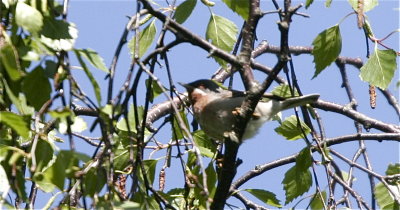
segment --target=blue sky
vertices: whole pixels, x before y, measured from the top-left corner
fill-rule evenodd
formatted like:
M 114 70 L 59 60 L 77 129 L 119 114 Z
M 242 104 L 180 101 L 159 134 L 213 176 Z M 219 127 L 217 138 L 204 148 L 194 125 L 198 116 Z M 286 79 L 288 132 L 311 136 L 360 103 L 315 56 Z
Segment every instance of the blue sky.
M 135 1 L 84 1 L 72 0 L 69 7 L 68 20 L 76 24 L 79 31 L 79 37 L 76 43 L 76 48 L 91 48 L 97 51 L 104 59 L 108 67 L 129 16 L 136 14 Z M 303 140 L 288 141 L 275 134 L 273 129 L 278 126 L 278 122 L 272 122 L 265 125 L 257 137 L 244 143 L 239 150 L 239 156 L 244 162 L 238 169 L 237 178 L 257 165 L 275 160 L 296 153 L 306 146 Z M 352 10 L 347 1 L 341 1 L 333 0 L 331 7 L 326 9 L 323 1 L 316 0 L 307 11 L 304 7 L 299 11 L 309 14 L 310 18 L 294 16 L 290 31 L 290 45 L 310 46 L 313 40 L 318 33 L 336 24 Z M 315 79 L 311 79 L 314 73 L 314 64 L 310 55 L 293 56 L 293 59 L 298 80 L 304 94 L 313 93 L 321 93 L 321 99 L 341 104 L 348 103 L 345 90 L 341 86 L 341 76 L 335 65 L 330 66 Z M 170 50 L 169 56 L 174 82 L 188 82 L 201 78 L 209 78 L 218 69 L 218 65 L 212 58 L 207 58 L 208 53 L 189 44 L 184 44 Z M 388 107 L 382 95 L 378 92 L 377 108 L 373 110 L 369 107 L 368 84 L 361 81 L 358 76 L 358 70 L 352 67 L 347 67 L 350 80 L 359 104 L 358 108 L 360 112 L 381 120 L 385 122 L 398 123 L 394 110 Z M 382 37 L 399 27 L 399 3 L 395 1 L 381 1 L 376 8 L 367 13 L 376 37 Z M 340 25 L 343 42 L 342 56 L 359 57 L 366 62 L 366 47 L 363 32 L 356 27 L 356 15 L 350 15 Z M 394 142 L 385 142 L 367 141 L 366 145 L 374 169 L 379 173 L 384 173 L 388 164 L 398 162 L 399 156 L 399 144 Z M 284 202 L 284 192 L 281 183 L 285 172 L 291 165 L 272 170 L 242 186 L 244 188 L 262 188 L 276 193 L 279 199 Z M 320 110 L 319 113 L 324 121 L 327 137 L 334 137 L 342 135 L 355 133 L 353 122 L 344 117 Z M 207 7 L 198 2 L 194 12 L 183 25 L 204 38 L 210 12 Z M 278 18 L 276 14 L 266 15 L 260 22 L 257 34 L 259 41 L 266 40 L 274 45 L 279 45 L 279 31 L 276 24 Z M 128 50 L 124 46 L 117 68 L 114 90 L 118 91 L 125 78 L 130 64 L 130 56 Z M 173 167 L 167 170 L 167 188 L 183 187 L 182 175 L 177 159 Z M 216 6 L 211 9 L 214 13 L 228 18 L 235 22 L 239 28 L 242 24 L 242 19 L 230 10 L 220 1 L 216 1 Z M 357 179 L 354 188 L 364 195 L 369 191 L 368 182 L 365 175 L 356 170 Z M 354 142 L 332 147 L 351 159 L 357 149 L 358 143 Z M 80 83 L 87 94 L 94 97 L 93 91 L 83 73 L 75 69 L 73 73 Z M 100 85 L 103 89 L 103 99 L 106 98 L 106 84 L 105 75 L 102 71 L 92 68 L 94 73 Z M 76 138 L 77 150 L 91 155 L 94 149 Z M 385 44 L 399 51 L 399 33 L 386 40 Z M 256 59 L 261 63 L 271 66 L 277 61 L 274 55 L 266 55 Z M 321 188 L 326 189 L 326 179 L 322 166 L 316 166 Z M 170 129 L 166 126 L 156 138 L 165 143 L 170 139 Z M 155 73 L 162 81 L 167 83 L 166 72 L 164 68 L 158 68 Z M 275 10 L 270 1 L 261 1 L 263 11 Z M 397 75 L 390 88 L 393 94 L 398 96 L 398 90 L 394 84 L 399 79 Z M 242 89 L 240 78 L 236 76 L 235 89 Z M 39 197 L 37 203 L 40 208 L 48 199 Z M 261 82 L 266 76 L 262 74 L 256 72 L 256 78 Z M 282 113 L 284 117 L 292 116 L 293 110 Z M 69 149 L 68 143 L 59 144 L 60 148 Z M 89 133 L 84 133 L 91 136 L 99 136 L 99 132 Z M 227 202 L 238 204 L 237 199 L 231 199 Z M 155 157 L 162 157 L 166 152 L 159 152 Z M 72 57 L 72 65 L 78 65 L 77 61 Z M 305 1 L 293 1 L 294 6 Z M 165 6 L 164 0 L 155 2 Z M 156 101 L 166 100 L 162 95 Z M 315 160 L 320 160 L 319 155 L 314 155 Z M 308 194 L 315 192 L 312 187 Z M 348 166 L 344 166 L 342 170 L 348 170 Z M 141 92 L 144 98 L 145 88 Z M 169 40 L 173 38 L 169 32 Z M 183 87 L 178 89 L 183 92 Z M 369 49 L 373 49 L 372 43 Z

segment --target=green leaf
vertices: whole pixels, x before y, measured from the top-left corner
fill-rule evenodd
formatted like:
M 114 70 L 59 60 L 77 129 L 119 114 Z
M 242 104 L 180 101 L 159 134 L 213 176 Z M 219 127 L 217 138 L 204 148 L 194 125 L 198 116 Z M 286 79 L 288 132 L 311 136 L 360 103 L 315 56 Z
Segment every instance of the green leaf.
M 71 151 L 67 151 L 63 150 L 58 153 L 55 163 L 48 168 L 43 172 L 44 177 L 43 178 L 48 184 L 52 184 L 59 188 L 57 189 L 63 190 L 65 179 L 68 175 L 69 174 L 74 171 L 71 170 L 74 165 L 75 160 L 74 157 L 74 153 Z
M 305 7 L 307 10 L 311 4 L 312 4 L 314 0 L 306 0 Z
M 95 194 L 100 192 L 106 183 L 106 179 L 107 180 L 105 172 L 103 168 L 96 168 L 96 167 L 90 169 L 84 178 L 83 184 L 85 191 L 84 190 L 85 195 L 92 196 L 96 195 Z
M 389 164 L 389 165 L 385 173 L 387 174 L 385 175 L 393 175 L 400 174 L 400 163 L 396 163 L 394 164 Z
M 312 44 L 314 48 L 313 47 L 312 53 L 314 57 L 315 68 L 316 70 L 313 77 L 314 78 L 323 70 L 328 66 L 334 61 L 335 61 L 341 52 L 342 42 L 339 25 L 334 26 L 325 30 L 318 35 L 314 40 Z
M 83 57 L 89 61 L 91 65 L 100 70 L 104 71 L 105 73 L 109 73 L 109 71 L 104 62 L 103 58 L 95 51 L 89 48 L 87 49 L 80 49 L 74 50 L 78 53 Z
M 238 31 L 237 27 L 234 23 L 227 19 L 223 17 L 212 14 L 211 15 L 207 28 L 206 34 L 206 38 L 207 40 L 211 40 L 211 43 L 217 47 L 227 52 L 229 52 L 232 50 L 234 45 L 236 41 L 236 36 Z M 227 63 L 223 60 L 219 58 L 214 57 L 219 64 L 223 66 Z
M 378 0 L 362 0 L 363 4 L 363 12 L 367 12 L 372 9 L 378 5 Z M 352 6 L 355 11 L 358 11 L 358 5 L 359 0 L 348 0 L 349 4 Z
M 271 92 L 273 95 L 279 96 L 284 98 L 288 98 L 293 97 L 290 90 L 290 86 L 286 84 L 280 84 L 280 85 L 274 88 Z M 298 92 L 295 89 L 294 92 L 294 96 L 299 96 Z
M 207 177 L 207 184 L 208 190 L 210 194 L 210 195 L 208 196 L 213 197 L 216 189 L 217 178 L 217 172 L 215 171 L 213 161 L 210 161 L 210 162 L 206 169 L 205 170 Z
M 9 190 L 11 187 L 8 180 L 6 171 L 4 169 L 2 165 L 0 163 L 0 191 L 2 194 L 3 195 L 7 195 Z
M 307 147 L 302 150 L 301 150 L 299 154 L 296 158 L 296 169 L 300 171 L 305 171 L 311 166 L 313 161 L 310 149 L 311 148 Z
M 213 158 L 215 155 L 217 151 L 217 147 L 216 143 L 205 134 L 203 130 L 198 130 L 193 133 L 193 139 L 200 151 L 201 155 L 206 157 Z
M 176 114 L 174 114 L 173 123 L 172 132 L 172 136 L 174 140 L 182 139 L 186 136 L 187 136 L 184 131 L 181 127 L 178 121 Z M 189 129 L 189 123 L 185 113 L 182 111 L 179 113 L 187 129 L 188 127 Z
M 155 18 L 143 31 L 139 32 L 139 49 L 138 54 L 139 58 L 143 56 L 154 41 L 155 35 L 157 31 L 155 23 Z M 136 41 L 136 37 L 131 37 L 133 38 L 129 41 L 128 46 L 130 50 L 131 55 L 133 56 L 135 55 Z
M 375 186 L 374 191 L 374 195 L 381 210 L 382 209 L 399 209 L 399 203 L 396 202 L 393 198 L 386 186 L 381 182 L 376 185 Z M 399 186 L 395 186 L 389 185 L 389 186 L 394 193 L 395 191 L 396 196 L 399 196 L 400 194 Z
M 54 152 L 53 148 L 50 143 L 46 141 L 39 138 L 37 143 L 37 147 L 35 151 L 36 163 L 37 165 L 35 170 L 41 172 L 42 169 L 47 167 L 50 161 L 53 157 L 53 152 Z
M 146 86 L 146 87 L 149 91 L 150 87 L 152 91 L 151 92 L 150 102 L 153 102 L 154 98 L 155 98 L 161 94 L 162 92 L 163 94 L 163 92 L 162 88 L 158 85 L 157 81 L 153 80 L 151 80 L 151 86 L 151 88 L 149 83 L 150 81 L 148 78 L 145 82 Z
M 150 186 L 152 186 L 154 181 L 155 175 L 155 171 L 158 160 L 152 159 L 148 159 L 143 161 L 143 165 L 145 172 L 146 176 L 147 174 L 147 179 L 149 183 Z M 143 169 L 141 169 L 136 172 L 141 173 L 137 175 L 141 178 L 141 181 L 143 181 L 143 174 L 141 171 Z M 143 183 L 145 182 L 141 182 Z
M 276 132 L 287 139 L 288 140 L 295 140 L 306 137 L 302 134 L 304 133 L 305 135 L 310 134 L 311 130 L 304 122 L 300 120 L 300 127 L 299 125 L 296 116 L 292 115 L 284 120 L 280 126 L 276 128 L 275 129 Z
M 294 199 L 303 194 L 309 190 L 312 184 L 312 178 L 311 174 L 309 170 L 305 170 L 305 171 L 298 170 L 296 166 L 294 166 L 288 170 L 285 174 L 285 176 L 282 182 L 282 183 L 284 187 L 286 198 L 285 204 L 289 203 Z
M 21 26 L 21 27 L 30 32 L 33 33 L 40 31 L 43 25 L 43 17 L 41 13 L 36 9 L 28 5 L 21 1 L 18 1 L 16 8 L 16 12 L 15 17 L 17 25 Z
M 326 192 L 324 191 L 320 192 L 322 193 L 318 193 L 314 194 L 311 198 L 311 201 L 310 206 L 312 210 L 315 210 L 326 209 L 326 206 L 325 207 L 324 203 L 326 204 Z M 322 194 L 322 198 L 321 196 Z
M 17 58 L 17 51 L 11 45 L 7 44 L 1 48 L 0 52 L 0 56 L 3 66 L 4 66 L 7 73 L 11 79 L 11 80 L 16 81 L 20 79 L 22 75 L 22 73 L 20 70 L 20 66 L 19 62 Z
M 24 138 L 28 138 L 30 129 L 29 130 L 29 125 L 24 119 L 22 116 L 15 114 L 11 112 L 3 111 L 1 111 L 0 114 L 0 122 L 1 122 L 12 128 L 14 130 L 20 135 Z
M 49 81 L 45 74 L 44 69 L 40 66 L 38 66 L 25 77 L 22 82 L 22 92 L 25 94 L 28 101 L 38 112 L 44 103 L 50 99 L 50 97 L 52 89 Z
M 43 43 L 50 48 L 56 51 L 62 51 L 60 50 L 68 51 L 72 50 L 76 40 L 78 36 L 78 31 L 76 27 L 73 23 L 62 20 L 57 20 L 49 18 L 45 18 L 44 25 L 42 30 L 40 39 L 42 43 Z
M 243 191 L 246 191 L 250 193 L 254 196 L 261 200 L 262 201 L 266 204 L 276 207 L 280 208 L 283 206 L 279 203 L 281 202 L 277 199 L 275 194 L 269 191 L 268 191 L 261 189 L 246 189 Z
M 325 2 L 325 6 L 329 8 L 331 6 L 332 0 L 326 0 Z
M 222 0 L 230 9 L 239 15 L 246 21 L 247 21 L 249 13 L 249 9 L 250 1 L 246 0 Z
M 364 81 L 368 82 L 372 85 L 380 88 L 384 90 L 388 87 L 390 83 L 394 76 L 394 73 L 397 68 L 396 57 L 396 52 L 393 50 L 380 50 L 375 47 L 375 52 L 361 68 L 360 78 Z
M 86 64 L 83 60 L 80 53 L 75 50 L 74 51 L 78 60 L 80 64 L 90 81 L 94 90 L 98 105 L 101 105 L 101 91 L 100 87 L 97 82 L 93 75 L 89 69 Z
M 192 12 L 196 5 L 197 1 L 198 0 L 186 0 L 177 7 L 175 13 L 174 18 L 176 21 L 177 22 L 181 24 L 185 22 Z
M 137 132 L 135 118 L 135 113 L 133 105 L 131 104 L 128 112 L 128 116 L 129 128 L 131 132 L 135 133 Z M 118 122 L 117 124 L 117 128 L 120 130 L 124 131 L 128 131 L 128 125 L 127 127 L 125 118 L 121 118 Z M 137 109 L 139 123 L 141 123 L 143 115 L 144 109 L 141 105 Z

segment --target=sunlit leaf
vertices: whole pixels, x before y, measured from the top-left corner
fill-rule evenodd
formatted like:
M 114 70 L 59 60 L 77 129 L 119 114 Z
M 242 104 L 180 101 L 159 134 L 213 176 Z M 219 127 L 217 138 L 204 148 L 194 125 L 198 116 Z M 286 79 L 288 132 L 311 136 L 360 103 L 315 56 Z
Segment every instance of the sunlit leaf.
M 239 14 L 246 22 L 248 18 L 250 1 L 246 0 L 222 0 L 231 10 L 238 14 Z
M 211 43 L 217 47 L 227 52 L 229 52 L 232 50 L 235 43 L 238 30 L 236 24 L 231 21 L 223 17 L 213 14 L 212 14 L 209 21 L 207 28 L 206 34 L 206 38 L 207 40 L 211 40 Z M 221 59 L 214 57 L 219 64 L 223 66 L 227 63 Z
M 87 123 L 81 117 L 77 116 L 78 117 L 73 117 L 72 120 L 73 121 L 71 125 L 71 131 L 74 132 L 78 133 L 82 132 L 87 129 Z M 68 125 L 67 120 L 63 119 L 59 124 L 59 132 L 62 134 L 67 134 Z
M 329 8 L 331 6 L 332 0 L 326 0 L 325 2 L 325 6 Z
M 284 120 L 280 126 L 276 128 L 275 129 L 276 132 L 284 137 L 288 140 L 296 140 L 304 137 L 311 132 L 311 129 L 302 121 L 298 122 L 296 116 L 292 115 Z
M 314 79 L 317 75 L 334 61 L 335 61 L 341 52 L 342 42 L 339 25 L 334 26 L 325 30 L 318 35 L 314 40 L 312 44 L 313 46 L 312 54 L 314 57 L 315 68 L 315 72 L 313 77 Z
M 20 66 L 19 62 L 17 58 L 17 52 L 14 48 L 13 50 L 13 46 L 6 44 L 1 48 L 0 53 L 1 62 L 10 78 L 14 81 L 21 79 L 22 73 L 20 70 Z
M 372 85 L 380 88 L 384 90 L 388 87 L 390 83 L 394 76 L 394 73 L 397 68 L 396 58 L 397 56 L 395 50 L 380 50 L 375 47 L 375 51 L 361 69 L 360 78 L 364 81 L 368 82 Z
M 198 130 L 193 133 L 193 139 L 200 151 L 201 155 L 211 158 L 212 158 L 215 156 L 217 149 L 216 143 L 205 134 L 203 130 Z
M 277 199 L 275 194 L 269 191 L 261 189 L 247 189 L 243 190 L 246 191 L 250 193 L 254 196 L 256 197 L 265 203 L 265 204 L 276 207 L 280 208 L 283 206 L 279 203 L 281 202 Z
M 274 88 L 271 92 L 273 95 L 279 96 L 285 98 L 293 97 L 290 90 L 290 86 L 286 84 L 280 84 L 280 85 Z M 294 92 L 294 96 L 299 96 L 298 92 L 295 89 Z
M 45 74 L 44 69 L 40 66 L 39 66 L 25 76 L 22 82 L 22 92 L 25 94 L 28 101 L 38 112 L 44 103 L 50 99 L 50 96 L 52 89 L 49 81 Z
M 87 49 L 79 49 L 75 50 L 75 52 L 80 54 L 83 57 L 90 62 L 90 64 L 96 68 L 105 72 L 108 73 L 109 71 L 104 62 L 103 58 L 95 51 L 89 48 Z
M 363 11 L 366 12 L 370 11 L 372 9 L 378 5 L 378 0 L 362 0 L 363 4 Z M 359 4 L 359 0 L 348 0 L 349 4 L 352 6 L 355 11 L 358 11 Z
M 101 104 L 101 91 L 100 87 L 97 82 L 89 68 L 88 68 L 86 64 L 83 60 L 80 53 L 78 51 L 74 50 L 75 53 L 78 60 L 80 64 L 90 81 L 94 90 L 97 101 L 100 106 Z
M 323 204 L 326 204 L 326 192 L 324 191 L 320 192 L 322 193 L 318 193 L 314 194 L 311 198 L 311 201 L 310 206 L 312 210 L 315 210 L 326 209 L 326 206 Z M 322 198 L 321 196 L 322 194 Z
M 17 25 L 21 26 L 23 28 L 28 31 L 32 33 L 35 33 L 42 29 L 43 23 L 43 17 L 41 13 L 36 9 L 26 4 L 22 1 L 18 1 L 16 8 L 16 12 L 15 17 Z
M 0 114 L 0 122 L 5 124 L 10 127 L 14 130 L 20 135 L 25 138 L 28 138 L 30 129 L 29 130 L 29 125 L 22 116 L 15 114 L 11 112 L 3 111 L 1 111 Z
M 45 23 L 42 30 L 40 39 L 42 43 L 43 43 L 52 49 L 56 51 L 60 51 L 62 50 L 67 51 L 72 50 L 76 40 L 78 36 L 78 31 L 76 27 L 73 23 L 62 20 L 58 20 L 47 18 L 45 18 Z
M 187 0 L 183 2 L 176 8 L 175 14 L 174 17 L 175 21 L 181 24 L 184 23 L 191 14 L 195 6 L 196 6 L 197 0 Z
M 302 170 L 297 170 L 296 166 L 295 166 L 291 168 L 286 172 L 283 180 L 282 183 L 284 187 L 286 198 L 285 204 L 289 203 L 299 196 L 300 196 L 309 190 L 312 184 L 312 178 L 311 174 L 309 170 L 301 171 Z
M 9 190 L 11 187 L 8 180 L 6 172 L 1 164 L 0 165 L 0 194 L 3 195 L 7 195 Z
M 376 184 L 374 190 L 374 195 L 377 202 L 381 210 L 382 209 L 399 209 L 400 207 L 399 203 L 396 202 L 393 197 L 390 193 L 388 189 L 386 187 L 381 181 L 380 183 Z M 395 196 L 399 197 L 400 195 L 400 190 L 399 186 L 398 186 L 388 185 L 395 194 Z
M 299 154 L 296 158 L 296 169 L 300 171 L 304 171 L 308 169 L 312 164 L 313 160 L 311 154 L 310 148 L 308 147 L 307 147 L 302 150 L 301 150 Z
M 130 105 L 128 113 L 128 116 L 129 128 L 131 132 L 136 133 L 137 130 L 136 125 L 135 117 L 135 113 L 133 105 Z M 128 131 L 128 126 L 127 126 L 125 118 L 121 118 L 118 122 L 117 124 L 117 128 L 120 130 L 124 131 Z M 143 115 L 144 109 L 142 106 L 138 106 L 140 107 L 137 107 L 138 118 L 139 122 L 137 123 L 141 123 Z
M 146 53 L 149 47 L 150 47 L 154 40 L 156 32 L 157 32 L 155 22 L 155 18 L 146 28 L 139 32 L 139 47 L 138 56 L 141 57 Z M 128 46 L 130 50 L 131 55 L 134 56 L 135 54 L 136 43 L 136 39 L 135 37 L 131 37 L 133 38 L 129 41 Z

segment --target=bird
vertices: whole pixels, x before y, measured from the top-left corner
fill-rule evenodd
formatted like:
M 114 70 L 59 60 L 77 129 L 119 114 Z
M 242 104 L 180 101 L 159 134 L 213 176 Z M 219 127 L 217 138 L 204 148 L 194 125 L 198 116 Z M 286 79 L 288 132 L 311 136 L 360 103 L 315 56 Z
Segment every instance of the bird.
M 213 80 L 205 79 L 201 79 L 190 83 L 178 83 L 181 85 L 187 90 L 189 101 L 192 107 L 194 118 L 199 123 L 201 128 L 208 137 L 223 142 L 225 138 L 229 137 L 232 140 L 238 142 L 240 140 L 232 138 L 236 115 L 238 110 L 245 99 L 246 93 L 242 91 L 224 89 Z M 319 96 L 318 94 L 312 94 L 288 98 L 281 97 L 270 94 L 265 94 L 266 99 L 259 101 L 246 127 L 242 137 L 241 142 L 245 140 L 250 139 L 256 135 L 263 124 L 268 121 L 272 120 L 277 113 L 284 110 L 312 103 L 318 100 Z

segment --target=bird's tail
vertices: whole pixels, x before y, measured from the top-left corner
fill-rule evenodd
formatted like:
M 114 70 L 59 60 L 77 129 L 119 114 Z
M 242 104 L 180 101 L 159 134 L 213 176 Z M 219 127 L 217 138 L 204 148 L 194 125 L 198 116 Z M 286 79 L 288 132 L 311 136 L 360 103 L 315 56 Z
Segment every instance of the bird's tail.
M 318 94 L 308 94 L 310 95 L 306 95 L 290 98 L 288 98 L 282 101 L 280 101 L 281 105 L 281 110 L 284 110 L 292 108 L 299 106 L 301 106 L 312 103 L 318 100 L 318 99 L 320 95 Z

